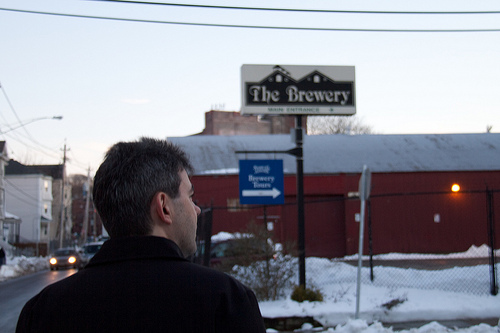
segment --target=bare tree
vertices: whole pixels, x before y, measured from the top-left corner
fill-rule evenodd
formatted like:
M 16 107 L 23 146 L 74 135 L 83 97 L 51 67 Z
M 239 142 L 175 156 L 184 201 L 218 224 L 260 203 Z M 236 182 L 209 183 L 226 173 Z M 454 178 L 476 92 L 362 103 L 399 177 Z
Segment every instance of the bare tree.
M 307 133 L 311 135 L 330 134 L 347 134 L 351 135 L 358 134 L 373 134 L 373 131 L 371 127 L 362 123 L 361 119 L 355 116 L 316 116 L 312 117 L 308 117 L 307 122 L 308 129 Z

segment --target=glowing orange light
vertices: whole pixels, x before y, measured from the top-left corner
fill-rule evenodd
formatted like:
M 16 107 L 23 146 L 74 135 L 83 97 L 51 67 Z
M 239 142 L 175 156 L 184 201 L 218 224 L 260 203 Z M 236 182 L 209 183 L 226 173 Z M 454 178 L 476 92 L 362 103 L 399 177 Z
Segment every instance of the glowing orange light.
M 454 192 L 459 192 L 460 190 L 460 186 L 457 184 L 453 184 L 451 188 L 451 191 Z

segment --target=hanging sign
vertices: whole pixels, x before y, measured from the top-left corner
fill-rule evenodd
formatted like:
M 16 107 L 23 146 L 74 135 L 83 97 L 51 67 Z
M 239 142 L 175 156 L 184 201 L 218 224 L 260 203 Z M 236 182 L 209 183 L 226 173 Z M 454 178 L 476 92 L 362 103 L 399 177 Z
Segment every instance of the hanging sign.
M 239 180 L 240 202 L 242 204 L 284 204 L 284 187 L 283 160 L 239 160 Z
M 355 66 L 322 66 L 270 65 L 243 65 L 241 69 L 242 89 L 242 101 L 241 114 L 312 115 L 355 115 Z

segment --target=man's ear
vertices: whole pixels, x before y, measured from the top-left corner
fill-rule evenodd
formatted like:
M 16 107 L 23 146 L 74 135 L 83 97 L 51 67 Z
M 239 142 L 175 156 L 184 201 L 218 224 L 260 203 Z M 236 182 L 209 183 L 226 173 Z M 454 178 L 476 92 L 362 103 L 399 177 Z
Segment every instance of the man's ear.
M 160 220 L 166 223 L 171 224 L 173 220 L 172 219 L 172 212 L 170 206 L 171 200 L 169 196 L 165 193 L 163 192 L 158 192 L 154 197 L 153 202 L 154 208 L 153 210 Z

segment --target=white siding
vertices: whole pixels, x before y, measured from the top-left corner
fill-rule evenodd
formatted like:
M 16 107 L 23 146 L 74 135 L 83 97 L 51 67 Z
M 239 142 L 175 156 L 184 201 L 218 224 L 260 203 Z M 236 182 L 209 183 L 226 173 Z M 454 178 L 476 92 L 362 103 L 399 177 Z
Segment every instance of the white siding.
M 50 223 L 41 223 L 42 216 L 48 220 L 52 220 L 52 178 L 41 175 L 5 175 L 6 202 L 6 209 L 11 213 L 18 216 L 21 220 L 20 233 L 20 240 L 26 242 L 33 242 L 48 241 Z M 44 209 L 47 205 L 47 210 Z

